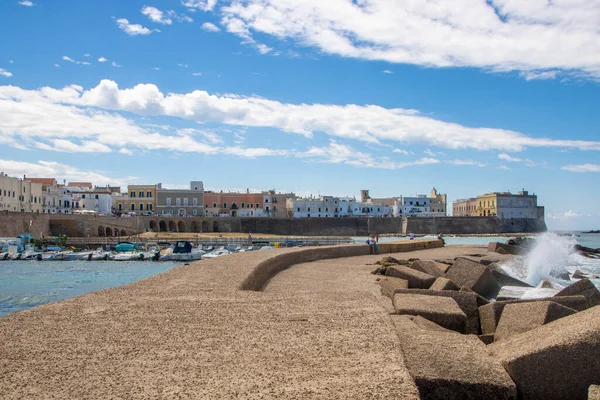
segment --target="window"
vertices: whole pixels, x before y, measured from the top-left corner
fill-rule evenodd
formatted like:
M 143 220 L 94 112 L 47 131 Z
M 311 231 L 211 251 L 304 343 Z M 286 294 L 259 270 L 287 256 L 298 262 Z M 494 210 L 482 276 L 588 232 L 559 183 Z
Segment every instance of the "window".
M 99 199 L 99 195 L 95 195 L 95 199 Z
M 243 201 L 241 204 L 241 208 L 245 208 L 245 204 Z
M 310 206 L 308 209 L 308 212 L 310 212 Z
M 180 206 L 181 204 L 181 200 L 180 198 L 176 198 L 176 206 Z
M 143 191 L 139 191 L 139 197 L 142 198 L 144 197 L 144 192 Z
M 266 203 L 270 202 L 269 201 L 267 197 L 264 201 Z
M 215 208 L 217 207 L 217 203 L 215 203 L 217 202 L 213 203 L 212 207 Z
M 166 204 L 167 206 L 171 206 L 171 198 L 169 197 L 167 198 L 166 199 Z
M 298 206 L 297 211 L 300 212 L 300 208 Z
M 318 211 L 321 212 L 321 208 L 318 208 Z
M 152 193 L 151 191 L 147 191 L 146 193 L 146 197 L 148 197 L 148 198 L 152 197 Z
M 193 211 L 193 215 L 196 216 L 197 215 L 197 211 L 199 210 L 195 209 Z
M 251 203 L 249 203 L 248 206 L 249 208 L 253 208 L 253 204 Z
M 144 206 L 143 203 L 140 203 L 139 206 L 139 210 L 142 211 L 144 210 Z
M 328 212 L 328 208 L 325 208 L 325 211 Z
M 256 203 L 256 208 L 260 208 L 260 207 L 259 203 Z
M 85 199 L 86 198 L 84 193 L 82 196 L 82 199 Z
M 133 202 L 131 205 L 131 211 L 135 211 L 135 205 Z
M 225 201 L 223 204 L 223 208 L 227 208 L 227 204 Z
M 135 191 L 131 191 L 130 196 L 130 197 L 135 198 L 136 196 L 135 195 Z
M 183 200 L 183 204 L 184 206 L 188 206 L 189 204 L 189 200 L 188 198 L 184 198 Z

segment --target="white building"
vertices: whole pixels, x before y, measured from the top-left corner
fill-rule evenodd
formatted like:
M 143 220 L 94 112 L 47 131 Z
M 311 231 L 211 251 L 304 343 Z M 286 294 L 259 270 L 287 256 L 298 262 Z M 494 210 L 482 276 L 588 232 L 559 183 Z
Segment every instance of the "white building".
M 339 198 L 331 196 L 321 196 L 317 198 L 295 199 L 287 199 L 286 206 L 289 215 L 293 216 L 295 218 L 317 218 L 338 217 L 340 214 Z
M 394 217 L 416 217 L 421 216 L 426 217 L 431 216 L 431 212 L 430 208 L 432 200 L 425 195 L 418 195 L 415 197 L 406 197 L 402 196 L 396 199 L 392 208 Z
M 529 195 L 528 191 L 522 190 L 517 195 L 505 192 L 496 194 L 497 208 L 497 216 L 500 218 L 538 218 L 537 195 Z
M 27 181 L 25 176 L 24 179 L 12 177 L 0 172 L 0 211 L 4 210 L 12 212 L 43 212 L 43 185 L 36 182 Z

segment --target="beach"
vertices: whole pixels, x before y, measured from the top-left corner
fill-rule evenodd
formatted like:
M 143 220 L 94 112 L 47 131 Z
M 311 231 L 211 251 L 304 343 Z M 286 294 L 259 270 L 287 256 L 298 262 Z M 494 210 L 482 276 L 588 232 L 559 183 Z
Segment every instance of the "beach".
M 244 253 L 182 266 L 135 283 L 37 307 L 0 318 L 0 355 L 0 382 L 4 398 L 12 399 L 32 397 L 93 399 L 104 398 L 357 398 L 418 398 L 418 392 L 403 363 L 394 328 L 389 317 L 389 299 L 381 296 L 372 264 L 381 259 L 379 254 L 297 264 L 275 276 L 263 292 L 238 290 L 255 265 L 276 255 L 296 252 L 300 249 L 279 249 L 269 251 Z M 450 246 L 397 254 L 403 258 L 448 258 L 485 251 L 483 246 Z

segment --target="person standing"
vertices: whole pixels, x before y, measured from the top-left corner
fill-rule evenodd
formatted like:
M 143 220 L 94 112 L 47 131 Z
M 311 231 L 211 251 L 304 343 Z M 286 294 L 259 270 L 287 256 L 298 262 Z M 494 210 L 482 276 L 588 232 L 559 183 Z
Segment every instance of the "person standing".
M 370 235 L 369 238 L 370 254 L 379 254 L 379 252 L 375 237 L 374 235 Z
M 252 232 L 249 232 L 248 239 L 248 245 L 252 245 Z

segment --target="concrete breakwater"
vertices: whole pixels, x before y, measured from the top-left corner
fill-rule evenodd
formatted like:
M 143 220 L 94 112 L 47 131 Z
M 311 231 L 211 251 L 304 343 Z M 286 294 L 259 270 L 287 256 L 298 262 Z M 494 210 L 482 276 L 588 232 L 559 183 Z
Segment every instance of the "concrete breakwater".
M 0 236 L 14 236 L 24 233 L 30 233 L 35 237 L 65 234 L 70 237 L 87 237 L 126 236 L 148 231 L 157 232 L 255 232 L 282 235 L 325 236 L 365 236 L 371 233 L 386 234 L 406 234 L 411 232 L 417 234 L 488 234 L 542 232 L 547 229 L 543 218 L 533 219 L 518 218 L 508 219 L 501 219 L 494 217 L 431 217 L 375 218 L 352 217 L 336 218 L 223 218 L 197 217 L 170 217 L 152 216 L 120 218 L 105 216 L 13 213 L 0 213 Z

